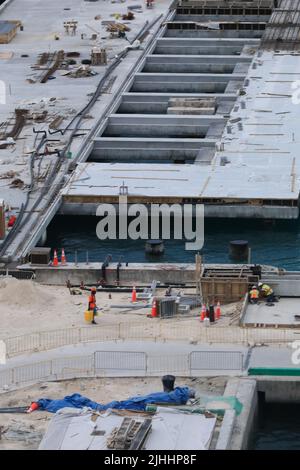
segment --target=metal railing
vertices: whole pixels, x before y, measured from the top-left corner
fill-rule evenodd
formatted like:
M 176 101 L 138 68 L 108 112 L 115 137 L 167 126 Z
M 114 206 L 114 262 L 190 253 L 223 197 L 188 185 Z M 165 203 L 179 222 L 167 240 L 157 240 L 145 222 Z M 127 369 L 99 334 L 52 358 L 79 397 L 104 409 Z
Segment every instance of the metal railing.
M 31 270 L 0 270 L 0 276 L 2 276 L 6 277 L 11 276 L 17 279 L 22 280 L 30 280 L 35 279 L 35 272 Z
M 205 328 L 196 318 L 194 324 L 189 321 L 181 321 L 177 323 L 172 323 L 165 320 L 160 321 L 152 319 L 148 323 L 124 322 L 108 324 L 44 331 L 8 338 L 2 338 L 6 345 L 7 356 L 11 357 L 25 353 L 53 349 L 68 345 L 100 341 L 132 340 L 141 341 L 149 340 L 158 341 L 190 341 L 202 343 L 237 344 L 245 345 L 258 343 L 273 344 L 283 344 L 300 339 L 300 329 L 290 328 L 285 329 L 273 328 L 245 328 L 230 326 L 221 327 L 216 325 Z
M 194 351 L 190 353 L 182 354 L 154 355 L 143 352 L 113 351 L 97 351 L 91 355 L 63 357 L 18 366 L 0 371 L 0 390 L 6 390 L 10 388 L 41 381 L 46 381 L 90 377 L 141 377 L 159 376 L 168 373 L 189 377 L 202 375 L 208 370 L 222 372 L 226 375 L 228 371 L 243 372 L 245 363 L 245 356 L 243 352 L 223 350 L 225 351 Z

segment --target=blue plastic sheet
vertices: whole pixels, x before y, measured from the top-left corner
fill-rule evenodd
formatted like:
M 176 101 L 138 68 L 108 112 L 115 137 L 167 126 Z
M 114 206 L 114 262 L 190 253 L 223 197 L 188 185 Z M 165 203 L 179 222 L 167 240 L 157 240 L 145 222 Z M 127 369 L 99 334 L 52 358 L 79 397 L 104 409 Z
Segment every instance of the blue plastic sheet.
M 68 407 L 80 408 L 87 407 L 99 411 L 106 410 L 111 408 L 116 409 L 123 409 L 145 411 L 147 404 L 165 404 L 182 405 L 186 404 L 190 396 L 190 389 L 187 387 L 177 387 L 170 393 L 162 392 L 152 393 L 148 395 L 132 397 L 123 401 L 115 401 L 105 404 L 100 404 L 78 394 L 74 394 L 70 396 L 67 396 L 60 400 L 42 399 L 38 400 L 39 409 L 54 413 L 63 408 Z

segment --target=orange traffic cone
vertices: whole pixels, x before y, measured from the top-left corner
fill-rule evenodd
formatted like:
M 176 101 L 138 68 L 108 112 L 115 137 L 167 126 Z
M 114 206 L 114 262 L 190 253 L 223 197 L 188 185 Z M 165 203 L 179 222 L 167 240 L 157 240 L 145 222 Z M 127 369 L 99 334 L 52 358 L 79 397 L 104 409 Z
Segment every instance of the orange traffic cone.
M 26 412 L 29 413 L 30 413 L 38 409 L 39 408 L 39 404 L 35 402 L 32 402 L 31 405 Z
M 52 264 L 52 266 L 58 266 L 58 259 L 57 252 L 58 251 L 54 250 L 54 256 Z
M 132 299 L 131 297 L 132 302 L 136 302 L 137 298 L 136 292 L 136 288 L 134 287 L 133 286 L 132 295 Z
M 65 254 L 64 248 L 62 248 L 61 259 L 61 264 L 63 265 L 67 264 L 67 262 Z
M 220 303 L 218 300 L 216 308 L 216 319 L 220 319 L 221 315 L 221 310 Z
M 200 321 L 204 321 L 204 319 L 206 316 L 206 305 L 204 304 L 202 304 L 201 314 L 200 317 Z
M 151 313 L 151 317 L 158 317 L 157 307 L 157 303 L 155 299 L 154 298 L 152 305 Z

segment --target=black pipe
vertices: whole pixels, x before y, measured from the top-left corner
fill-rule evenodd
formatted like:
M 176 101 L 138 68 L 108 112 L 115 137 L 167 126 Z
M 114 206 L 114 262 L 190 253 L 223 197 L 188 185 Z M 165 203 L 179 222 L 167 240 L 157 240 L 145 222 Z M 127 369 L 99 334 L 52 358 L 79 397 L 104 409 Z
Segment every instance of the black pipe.
M 34 127 L 33 128 L 33 133 L 36 134 L 43 134 L 43 136 L 46 140 L 47 136 L 47 132 L 43 130 L 36 131 Z
M 28 411 L 28 406 L 24 407 L 16 407 L 4 408 L 0 408 L 0 413 L 8 413 L 6 414 L 15 413 L 26 413 L 27 409 Z
M 116 278 L 117 284 L 119 284 L 120 278 L 120 269 L 122 266 L 121 259 L 122 261 L 123 256 L 121 255 L 119 259 L 119 260 L 116 270 Z

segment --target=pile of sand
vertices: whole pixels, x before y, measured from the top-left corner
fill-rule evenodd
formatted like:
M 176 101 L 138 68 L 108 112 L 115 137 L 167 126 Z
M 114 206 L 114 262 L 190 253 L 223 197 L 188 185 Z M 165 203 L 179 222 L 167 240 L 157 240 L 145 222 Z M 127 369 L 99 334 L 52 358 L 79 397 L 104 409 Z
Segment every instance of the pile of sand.
M 45 288 L 29 280 L 19 280 L 15 278 L 11 277 L 0 277 L 0 305 L 12 305 L 17 308 L 20 307 L 35 307 L 48 304 L 52 301 L 52 296 L 47 292 Z

